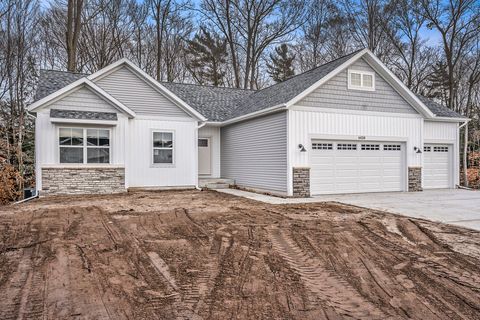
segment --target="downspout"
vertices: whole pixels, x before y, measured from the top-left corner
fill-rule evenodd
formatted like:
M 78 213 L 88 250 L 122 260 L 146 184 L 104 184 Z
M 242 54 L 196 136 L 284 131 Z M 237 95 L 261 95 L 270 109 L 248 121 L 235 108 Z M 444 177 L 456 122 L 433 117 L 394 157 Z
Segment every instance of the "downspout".
M 196 167 L 197 165 L 196 172 L 196 177 L 197 175 L 195 189 L 199 190 L 199 191 L 203 190 L 199 187 L 198 168 L 198 130 L 203 127 L 208 123 L 204 122 L 196 126 L 196 133 L 195 146 L 197 160 Z
M 32 196 L 28 198 L 15 202 L 13 203 L 16 204 L 20 204 L 39 197 L 39 193 L 37 189 L 35 189 L 35 194 Z
M 467 125 L 471 119 L 466 119 L 464 123 L 458 126 L 458 129 L 457 134 L 459 138 L 460 135 L 460 129 Z M 460 185 L 460 182 L 459 184 L 455 186 L 460 189 L 464 189 L 471 190 L 471 189 Z M 466 168 L 464 168 L 465 172 L 464 174 L 464 178 L 466 178 L 467 177 Z M 458 138 L 458 148 L 460 148 L 460 139 Z M 458 172 L 459 176 L 461 172 L 459 166 Z M 465 149 L 466 151 L 466 147 L 465 145 Z M 466 165 L 466 163 L 463 164 Z M 460 176 L 459 179 L 460 181 Z M 465 158 L 465 155 L 464 156 Z M 460 163 L 460 160 L 459 161 Z
M 469 120 L 466 120 L 463 124 L 459 125 L 458 129 L 460 129 L 464 127 L 466 124 L 467 126 L 468 121 L 469 123 L 471 119 L 467 119 Z

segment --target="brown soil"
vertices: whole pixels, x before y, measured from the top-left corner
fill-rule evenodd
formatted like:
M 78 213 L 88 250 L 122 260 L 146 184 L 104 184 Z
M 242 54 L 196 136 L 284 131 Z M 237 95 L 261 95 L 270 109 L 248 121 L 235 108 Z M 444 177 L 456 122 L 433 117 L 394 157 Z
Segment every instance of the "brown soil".
M 122 195 L 82 197 L 58 197 L 37 200 L 18 206 L 0 208 L 0 319 L 317 319 L 408 319 L 480 319 L 480 233 L 457 227 L 402 217 L 334 203 L 280 206 L 269 205 L 210 191 L 169 191 L 165 192 L 139 192 Z

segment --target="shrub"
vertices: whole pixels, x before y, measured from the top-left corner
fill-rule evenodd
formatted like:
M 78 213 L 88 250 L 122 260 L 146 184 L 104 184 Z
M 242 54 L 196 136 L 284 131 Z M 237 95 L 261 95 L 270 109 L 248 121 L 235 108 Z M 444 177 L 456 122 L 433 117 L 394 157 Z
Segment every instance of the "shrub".
M 19 172 L 12 165 L 8 164 L 2 164 L 0 167 L 0 204 L 6 204 L 13 201 L 18 200 L 22 195 L 22 191 L 20 189 L 22 178 Z

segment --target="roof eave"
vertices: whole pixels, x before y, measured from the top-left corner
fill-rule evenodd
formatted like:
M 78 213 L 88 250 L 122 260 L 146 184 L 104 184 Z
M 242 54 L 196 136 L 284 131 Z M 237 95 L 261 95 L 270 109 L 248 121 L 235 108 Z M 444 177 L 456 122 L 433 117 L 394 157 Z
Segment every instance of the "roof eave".
M 284 104 L 280 104 L 275 106 L 264 109 L 250 113 L 230 119 L 221 122 L 217 122 L 219 126 L 223 126 L 242 121 L 254 118 L 273 113 L 279 111 L 288 109 L 286 108 L 288 107 Z

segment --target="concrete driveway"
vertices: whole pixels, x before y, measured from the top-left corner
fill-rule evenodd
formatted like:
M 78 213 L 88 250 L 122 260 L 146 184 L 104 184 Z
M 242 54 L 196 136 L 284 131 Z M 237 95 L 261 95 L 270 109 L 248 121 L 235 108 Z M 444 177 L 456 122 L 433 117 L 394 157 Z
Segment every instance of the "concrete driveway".
M 428 190 L 421 192 L 404 192 L 382 193 L 319 196 L 314 198 L 318 201 L 335 201 L 399 214 L 457 225 L 480 231 L 480 191 L 473 191 L 457 189 L 442 189 L 440 190 Z
M 312 203 L 317 202 L 334 201 L 403 215 L 418 218 L 420 218 L 452 224 L 480 231 L 480 191 L 474 191 L 458 189 L 450 189 L 428 190 L 421 192 L 401 192 L 379 193 L 352 194 L 338 195 L 323 195 L 305 199 L 295 198 L 281 198 L 234 189 L 219 189 L 217 191 L 226 193 L 272 204 Z

